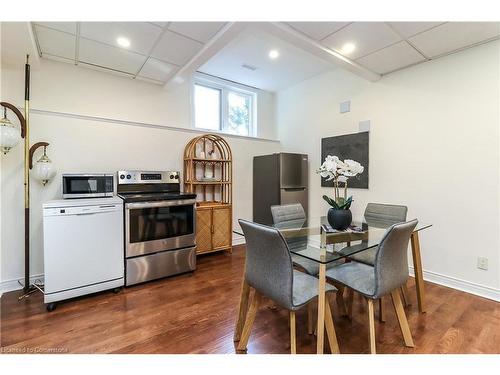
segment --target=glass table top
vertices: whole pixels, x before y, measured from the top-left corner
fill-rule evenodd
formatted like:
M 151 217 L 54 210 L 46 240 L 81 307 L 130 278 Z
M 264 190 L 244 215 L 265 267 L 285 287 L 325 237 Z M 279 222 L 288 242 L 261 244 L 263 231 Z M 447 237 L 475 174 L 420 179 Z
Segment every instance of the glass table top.
M 386 231 L 394 223 L 381 221 L 369 222 L 353 222 L 348 230 L 342 231 L 332 231 L 325 216 L 321 217 L 311 217 L 306 220 L 296 220 L 269 226 L 278 229 L 286 241 L 291 253 L 311 260 L 320 263 L 327 264 L 358 253 L 374 248 L 378 246 Z M 418 232 L 432 226 L 432 224 L 419 222 L 413 232 Z M 236 228 L 233 232 L 243 236 L 243 232 L 240 228 Z M 324 236 L 324 241 L 327 246 L 321 247 L 322 236 Z

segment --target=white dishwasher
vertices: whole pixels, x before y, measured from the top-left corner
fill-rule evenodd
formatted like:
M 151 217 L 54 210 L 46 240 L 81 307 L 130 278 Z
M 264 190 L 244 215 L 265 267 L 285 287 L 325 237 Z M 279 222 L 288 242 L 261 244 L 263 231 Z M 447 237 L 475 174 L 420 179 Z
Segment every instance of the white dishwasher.
M 44 301 L 47 305 L 47 310 L 52 311 L 55 307 L 55 302 L 62 300 L 109 289 L 119 288 L 124 285 L 124 268 L 123 201 L 117 197 L 110 198 L 68 199 L 49 201 L 43 205 L 44 259 L 45 286 L 44 291 Z

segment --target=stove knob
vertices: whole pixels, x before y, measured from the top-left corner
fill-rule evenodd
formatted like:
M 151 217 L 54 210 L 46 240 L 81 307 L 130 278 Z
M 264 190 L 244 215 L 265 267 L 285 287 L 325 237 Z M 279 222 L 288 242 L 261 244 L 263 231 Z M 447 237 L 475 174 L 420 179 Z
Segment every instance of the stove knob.
M 125 175 L 121 174 L 120 177 L 120 179 L 125 179 Z
M 174 179 L 176 177 L 172 174 L 168 177 L 170 177 L 170 179 Z
M 176 174 L 175 177 L 175 179 L 179 179 L 179 174 Z
M 127 179 L 131 179 L 131 175 L 129 174 L 125 177 L 127 177 Z

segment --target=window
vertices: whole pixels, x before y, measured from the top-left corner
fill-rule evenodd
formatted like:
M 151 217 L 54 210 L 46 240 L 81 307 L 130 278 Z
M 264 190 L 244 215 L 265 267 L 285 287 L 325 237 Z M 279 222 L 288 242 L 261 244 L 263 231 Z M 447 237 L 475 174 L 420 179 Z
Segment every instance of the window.
M 195 80 L 193 90 L 193 102 L 194 126 L 198 128 L 245 136 L 255 136 L 256 93 L 216 82 L 201 80 Z

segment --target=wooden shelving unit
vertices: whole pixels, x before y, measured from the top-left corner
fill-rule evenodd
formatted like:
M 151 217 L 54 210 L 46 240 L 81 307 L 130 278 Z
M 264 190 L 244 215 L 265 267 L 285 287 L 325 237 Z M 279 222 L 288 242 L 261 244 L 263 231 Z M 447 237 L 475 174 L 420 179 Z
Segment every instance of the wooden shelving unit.
M 232 154 L 228 143 L 220 136 L 213 134 L 206 134 L 193 139 L 186 145 L 184 155 L 184 191 L 197 194 L 196 229 L 197 254 L 201 254 L 219 251 L 232 251 Z

